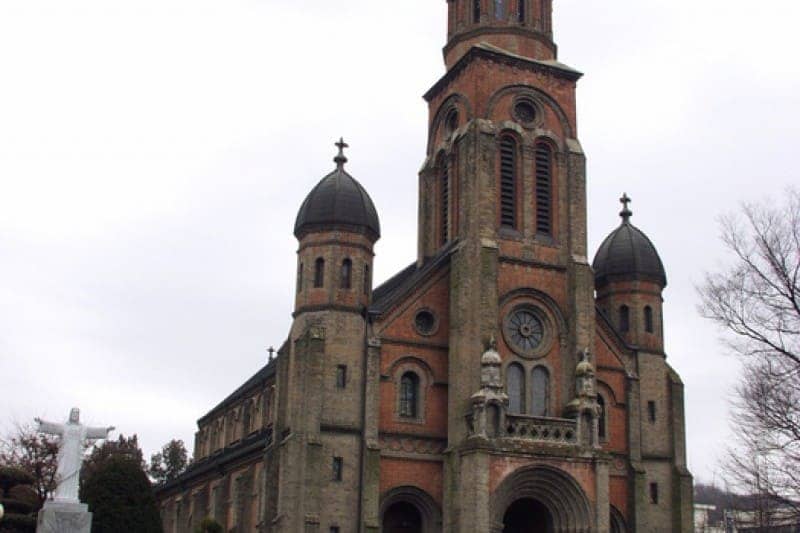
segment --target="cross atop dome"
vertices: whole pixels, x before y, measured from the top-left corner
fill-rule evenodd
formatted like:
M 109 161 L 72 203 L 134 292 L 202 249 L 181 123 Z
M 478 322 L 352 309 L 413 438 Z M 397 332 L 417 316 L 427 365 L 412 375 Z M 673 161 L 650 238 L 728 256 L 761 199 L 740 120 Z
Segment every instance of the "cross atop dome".
M 344 141 L 342 136 L 340 139 L 335 145 L 339 150 L 338 155 L 334 159 L 334 163 L 335 161 L 339 170 L 343 169 L 344 165 L 348 160 L 344 154 L 344 149 L 350 146 Z
M 630 197 L 624 192 L 622 196 L 619 201 L 623 204 L 623 210 L 619 213 L 623 220 L 623 223 L 627 223 L 632 215 L 632 211 L 629 209 L 629 205 L 632 201 Z

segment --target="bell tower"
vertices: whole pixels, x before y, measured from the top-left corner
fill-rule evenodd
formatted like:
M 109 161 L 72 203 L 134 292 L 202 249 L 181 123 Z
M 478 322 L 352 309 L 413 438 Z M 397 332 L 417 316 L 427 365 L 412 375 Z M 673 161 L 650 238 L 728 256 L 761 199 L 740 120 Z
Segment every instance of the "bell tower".
M 552 0 L 448 0 L 448 42 L 444 49 L 445 61 L 449 69 L 474 44 L 485 42 L 521 56 L 544 60 L 556 59 L 556 47 L 552 38 Z
M 581 73 L 557 61 L 552 32 L 552 0 L 449 0 L 448 40 L 443 52 L 447 73 L 424 95 L 430 107 L 427 152 L 419 177 L 419 217 L 418 264 L 448 253 L 450 265 L 448 391 L 448 442 L 450 453 L 445 469 L 445 531 L 497 531 L 501 505 L 484 501 L 492 493 L 491 480 L 495 458 L 511 453 L 524 460 L 547 462 L 555 469 L 568 469 L 575 454 L 593 457 L 597 450 L 597 412 L 594 393 L 583 398 L 580 413 L 571 407 L 576 399 L 576 369 L 581 359 L 591 359 L 595 332 L 594 278 L 587 260 L 585 158 L 577 136 L 575 91 Z M 494 419 L 502 421 L 492 432 L 477 434 L 474 398 L 482 389 L 480 352 L 496 337 L 499 368 L 509 402 Z M 570 435 L 571 443 L 543 460 L 541 444 L 530 444 L 529 449 L 507 449 L 511 429 L 536 417 L 551 419 L 546 424 L 561 424 L 559 431 L 551 428 L 546 434 Z M 608 502 L 601 494 L 594 504 L 607 515 Z M 594 374 L 587 374 L 590 382 L 587 390 L 594 390 Z

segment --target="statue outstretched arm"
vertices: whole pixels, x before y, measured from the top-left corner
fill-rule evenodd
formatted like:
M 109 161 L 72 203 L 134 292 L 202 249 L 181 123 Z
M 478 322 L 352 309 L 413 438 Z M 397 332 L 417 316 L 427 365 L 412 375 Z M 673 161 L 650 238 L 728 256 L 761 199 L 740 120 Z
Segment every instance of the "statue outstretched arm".
M 108 433 L 116 429 L 112 426 L 107 427 L 86 427 L 86 439 L 107 439 Z
M 34 419 L 38 424 L 37 431 L 43 433 L 61 436 L 63 433 L 64 428 L 63 424 L 44 421 L 38 417 Z

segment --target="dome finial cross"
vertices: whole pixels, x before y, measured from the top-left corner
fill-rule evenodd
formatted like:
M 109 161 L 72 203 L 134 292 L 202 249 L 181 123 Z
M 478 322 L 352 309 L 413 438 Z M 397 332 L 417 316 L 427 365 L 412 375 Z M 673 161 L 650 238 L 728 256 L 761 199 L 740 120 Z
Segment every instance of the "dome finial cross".
M 629 209 L 629 205 L 632 201 L 625 192 L 619 201 L 623 204 L 623 210 L 619 213 L 623 220 L 623 223 L 627 223 L 632 215 L 632 211 Z
M 337 169 L 343 169 L 344 165 L 348 160 L 344 154 L 344 148 L 348 148 L 349 146 L 347 143 L 346 144 L 341 136 L 340 139 L 335 145 L 339 150 L 338 155 L 334 159 L 337 165 Z

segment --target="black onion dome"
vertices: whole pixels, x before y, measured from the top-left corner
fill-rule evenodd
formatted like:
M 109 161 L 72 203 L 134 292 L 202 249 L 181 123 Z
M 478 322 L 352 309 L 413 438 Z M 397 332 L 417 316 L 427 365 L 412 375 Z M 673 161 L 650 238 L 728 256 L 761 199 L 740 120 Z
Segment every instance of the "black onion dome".
M 659 283 L 663 289 L 667 284 L 666 274 L 663 264 L 655 247 L 648 237 L 640 230 L 629 222 L 632 212 L 627 208 L 628 197 L 622 196 L 625 207 L 621 213 L 623 223 L 609 235 L 605 239 L 600 246 L 594 258 L 593 265 L 596 286 L 600 287 L 610 282 L 620 280 L 644 280 Z
M 341 150 L 348 145 L 340 142 L 340 153 L 335 159 L 338 168 L 323 178 L 312 190 L 301 205 L 295 223 L 294 234 L 299 240 L 309 232 L 338 229 L 365 234 L 373 240 L 380 238 L 380 227 L 378 215 L 372 200 L 362 185 L 344 170 L 344 164 L 347 160 Z

